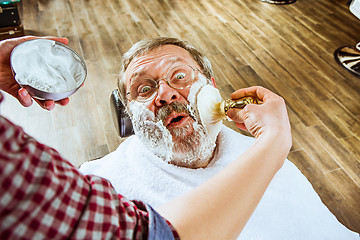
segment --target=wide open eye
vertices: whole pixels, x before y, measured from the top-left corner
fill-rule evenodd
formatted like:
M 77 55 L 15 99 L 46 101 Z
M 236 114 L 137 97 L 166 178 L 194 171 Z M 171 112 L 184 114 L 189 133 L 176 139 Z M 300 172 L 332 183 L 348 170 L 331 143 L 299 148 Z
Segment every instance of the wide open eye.
M 143 86 L 140 86 L 138 89 L 138 94 L 141 95 L 147 94 L 147 93 L 153 89 L 151 86 L 147 85 Z
M 142 100 L 146 100 L 146 99 L 151 97 L 152 95 L 156 90 L 156 83 L 154 80 L 150 79 L 142 79 L 134 82 L 131 86 L 131 91 L 130 91 L 132 99 Z
M 182 65 L 172 69 L 169 73 L 168 78 L 170 80 L 170 84 L 172 87 L 180 89 L 181 88 L 185 87 L 191 83 L 192 82 L 192 78 L 193 72 L 192 68 L 186 65 Z
M 174 77 L 176 80 L 180 80 L 186 78 L 187 74 L 184 72 L 178 72 L 180 73 L 176 73 Z

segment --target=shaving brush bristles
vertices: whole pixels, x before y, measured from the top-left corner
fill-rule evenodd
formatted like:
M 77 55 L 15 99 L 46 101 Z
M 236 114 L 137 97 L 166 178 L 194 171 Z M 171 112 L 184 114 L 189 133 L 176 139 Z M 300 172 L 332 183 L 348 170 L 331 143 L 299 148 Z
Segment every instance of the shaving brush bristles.
M 197 108 L 201 123 L 205 127 L 211 141 L 215 142 L 217 138 L 218 134 L 222 130 L 222 125 L 221 121 L 216 122 L 218 123 L 212 124 L 217 121 L 214 118 L 213 113 L 220 113 L 221 109 L 220 105 L 222 100 L 219 90 L 210 84 L 206 84 L 201 88 L 197 94 L 196 102 Z M 215 118 L 218 119 L 218 117 Z
M 253 97 L 247 97 L 236 100 L 228 99 L 224 101 L 221 97 L 220 91 L 213 86 L 209 84 L 202 87 L 197 94 L 196 103 L 199 115 L 201 122 L 205 127 L 211 139 L 215 142 L 217 135 L 221 130 L 222 126 L 222 120 L 227 119 L 226 112 L 231 108 L 242 108 L 251 103 L 258 103 L 257 99 Z
M 211 120 L 210 124 L 215 124 L 225 119 L 226 119 L 226 114 L 224 110 L 225 102 L 226 101 L 222 101 L 214 104 L 211 109 Z

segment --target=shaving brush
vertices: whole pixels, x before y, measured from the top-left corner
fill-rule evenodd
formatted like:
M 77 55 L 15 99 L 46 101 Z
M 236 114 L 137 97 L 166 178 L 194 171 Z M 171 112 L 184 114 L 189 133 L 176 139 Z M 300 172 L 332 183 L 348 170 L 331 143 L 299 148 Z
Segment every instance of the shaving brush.
M 259 104 L 258 98 L 250 96 L 243 97 L 239 99 L 229 99 L 223 100 L 218 89 L 217 89 L 211 85 L 204 85 L 200 90 L 197 95 L 197 106 L 199 113 L 201 121 L 207 130 L 210 136 L 215 140 L 217 135 L 221 129 L 221 121 L 228 118 L 226 114 L 229 109 L 234 108 L 242 109 L 249 104 Z
M 246 96 L 248 97 L 243 97 L 239 99 L 233 100 L 235 99 L 227 99 L 219 103 L 216 103 L 211 110 L 212 118 L 212 122 L 209 124 L 215 124 L 218 122 L 227 118 L 227 111 L 232 108 L 243 109 L 246 105 L 251 104 L 258 104 L 258 100 L 254 97 L 250 96 Z

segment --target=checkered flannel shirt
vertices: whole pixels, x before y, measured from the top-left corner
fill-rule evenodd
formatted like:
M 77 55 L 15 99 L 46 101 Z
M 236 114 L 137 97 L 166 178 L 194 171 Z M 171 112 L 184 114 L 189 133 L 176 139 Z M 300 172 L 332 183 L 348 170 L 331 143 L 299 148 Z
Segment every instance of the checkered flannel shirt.
M 0 116 L 0 239 L 147 239 L 180 239 L 172 225 L 166 221 L 149 206 L 137 201 L 130 201 L 116 193 L 108 181 L 99 177 L 81 175 L 76 168 L 62 158 L 55 150 L 40 143 L 24 133 L 22 129 Z M 3 97 L 0 92 L 0 102 Z

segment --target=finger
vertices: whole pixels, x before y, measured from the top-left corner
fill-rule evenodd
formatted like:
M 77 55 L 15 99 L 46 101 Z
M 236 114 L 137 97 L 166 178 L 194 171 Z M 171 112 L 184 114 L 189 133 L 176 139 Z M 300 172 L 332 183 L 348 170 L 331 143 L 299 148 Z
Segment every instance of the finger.
M 21 104 L 26 107 L 28 107 L 32 105 L 33 101 L 30 95 L 24 88 L 20 88 L 18 91 L 18 99 Z
M 55 108 L 55 102 L 52 100 L 41 100 L 35 99 L 35 100 L 43 109 L 51 111 L 49 110 L 51 110 Z
M 18 43 L 16 45 L 29 40 L 40 39 L 47 39 L 57 41 L 62 43 L 66 45 L 68 44 L 69 40 L 66 38 L 59 37 L 47 36 L 43 37 L 31 36 L 26 36 L 18 38 L 16 42 Z
M 51 37 L 45 37 L 27 36 L 23 36 L 25 37 L 21 37 L 14 39 L 16 40 L 11 39 L 7 39 L 0 42 L 0 46 L 3 48 L 4 45 L 4 48 L 8 48 L 9 52 L 7 53 L 9 56 L 4 56 L 8 58 L 9 58 L 11 53 L 12 50 L 18 45 L 24 42 L 35 39 L 43 39 L 45 38 L 57 41 L 67 45 L 68 44 L 68 40 L 67 38 Z
M 55 108 L 55 104 L 60 104 L 58 105 L 64 106 L 68 104 L 69 102 L 69 98 L 64 98 L 66 99 L 63 99 L 59 101 L 54 102 L 53 100 L 44 100 L 46 101 L 35 99 L 35 100 L 43 109 L 51 111 L 52 110 Z
M 56 41 L 62 43 L 66 45 L 68 45 L 69 40 L 66 38 L 59 37 L 49 36 L 40 37 L 32 36 L 31 36 L 26 38 L 25 37 L 24 41 L 35 39 L 47 39 Z
M 242 110 L 238 109 L 236 109 L 232 108 L 228 110 L 226 114 L 227 114 L 228 117 L 232 120 L 237 123 L 242 123 L 244 122 L 242 112 Z
M 40 37 L 43 38 L 56 41 L 62 43 L 66 45 L 68 45 L 69 40 L 67 38 L 63 38 L 57 37 L 48 36 L 46 37 Z
M 59 101 L 54 102 L 58 104 L 60 104 L 58 105 L 64 106 L 68 104 L 69 102 L 69 98 L 66 98 Z
M 236 126 L 240 129 L 244 131 L 248 132 L 248 130 L 245 125 L 244 123 L 236 123 Z
M 55 107 L 55 102 L 51 100 L 45 100 L 44 103 L 44 107 L 46 110 L 50 110 L 49 111 L 54 109 Z
M 240 89 L 232 93 L 231 96 L 232 99 L 238 99 L 242 97 L 248 96 L 252 96 L 256 97 L 262 101 L 264 101 L 269 95 L 274 94 L 269 90 L 260 86 L 254 86 L 252 87 Z
M 236 124 L 237 127 L 242 130 L 247 131 L 249 131 L 248 130 L 245 125 L 243 121 L 243 116 L 239 109 L 229 109 L 227 113 L 228 117 L 233 120 Z

